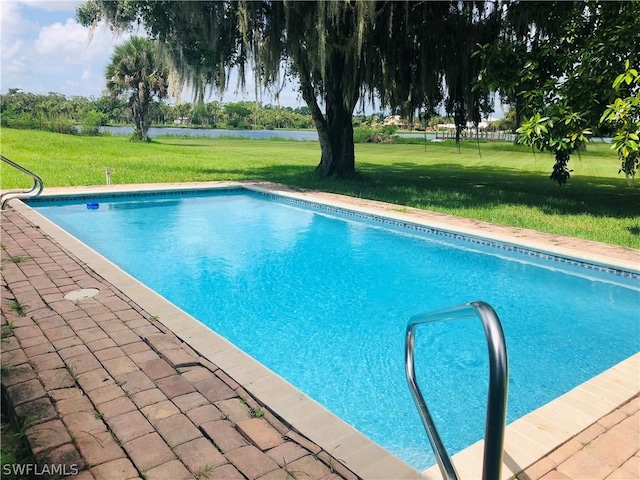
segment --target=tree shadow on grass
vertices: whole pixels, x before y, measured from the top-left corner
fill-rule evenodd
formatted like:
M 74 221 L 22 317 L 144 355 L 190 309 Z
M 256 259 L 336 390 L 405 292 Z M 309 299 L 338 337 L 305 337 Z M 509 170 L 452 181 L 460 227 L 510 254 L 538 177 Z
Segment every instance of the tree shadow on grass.
M 305 165 L 273 165 L 255 168 L 198 170 L 198 175 L 211 174 L 271 181 L 296 187 L 314 189 L 422 208 L 488 208 L 499 205 L 527 206 L 548 214 L 569 215 L 586 215 L 619 218 L 637 217 L 640 210 L 640 190 L 626 187 L 624 179 L 577 176 L 571 179 L 569 184 L 561 187 L 551 181 L 545 173 L 523 172 L 517 169 L 482 167 L 462 167 L 458 164 L 446 164 L 414 165 L 406 163 L 386 166 L 361 162 L 357 166 L 358 173 L 353 177 L 341 179 L 323 179 L 316 174 L 313 168 Z

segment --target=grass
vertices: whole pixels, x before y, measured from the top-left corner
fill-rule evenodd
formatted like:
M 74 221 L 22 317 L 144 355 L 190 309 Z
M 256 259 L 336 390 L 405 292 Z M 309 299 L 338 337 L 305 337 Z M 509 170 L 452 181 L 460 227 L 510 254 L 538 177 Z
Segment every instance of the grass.
M 26 256 L 25 257 L 19 256 L 12 256 L 7 260 L 12 263 L 21 263 L 30 260 L 30 257 Z
M 17 473 L 21 471 L 20 467 L 22 464 L 26 468 L 27 464 L 35 464 L 34 459 L 25 435 L 27 423 L 19 426 L 10 421 L 10 416 L 6 410 L 5 405 L 8 403 L 3 401 L 3 405 L 0 424 L 0 466 L 2 470 L 2 478 L 8 480 L 25 480 L 35 478 L 35 475 L 28 475 Z
M 28 312 L 30 306 L 26 304 L 24 304 L 20 302 L 16 299 L 14 299 L 12 303 L 10 305 L 10 309 L 14 311 L 21 317 L 25 317 L 27 312 Z
M 72 136 L 44 132 L 2 129 L 2 154 L 40 174 L 46 186 L 105 185 L 105 167 L 111 167 L 111 183 L 185 182 L 219 180 L 266 180 L 289 185 L 379 200 L 397 204 L 443 212 L 470 218 L 636 248 L 640 248 L 640 196 L 638 188 L 629 187 L 619 171 L 619 161 L 608 145 L 594 143 L 579 157 L 574 155 L 569 165 L 574 171 L 568 185 L 560 187 L 548 179 L 554 161 L 550 154 L 533 154 L 529 149 L 502 142 L 481 143 L 481 156 L 475 142 L 464 142 L 459 151 L 453 142 L 406 144 L 356 144 L 356 177 L 348 179 L 321 179 L 313 172 L 320 155 L 318 142 L 159 137 L 150 143 L 133 143 L 119 136 L 90 137 Z M 22 188 L 31 186 L 29 181 L 3 164 L 0 168 L 3 188 Z

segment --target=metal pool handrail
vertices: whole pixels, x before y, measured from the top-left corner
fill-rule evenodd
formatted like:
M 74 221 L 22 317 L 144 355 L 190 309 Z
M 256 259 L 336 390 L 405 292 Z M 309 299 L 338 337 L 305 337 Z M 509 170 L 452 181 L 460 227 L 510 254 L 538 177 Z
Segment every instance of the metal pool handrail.
M 411 391 L 443 477 L 448 480 L 457 480 L 459 477 L 439 435 L 423 396 L 416 382 L 415 375 L 414 352 L 415 331 L 418 326 L 428 323 L 460 319 L 472 316 L 478 316 L 482 322 L 488 345 L 490 374 L 488 393 L 483 462 L 483 480 L 498 480 L 501 474 L 506 416 L 508 385 L 508 362 L 506 345 L 500 320 L 491 306 L 484 302 L 476 301 L 450 308 L 412 317 L 407 326 L 405 342 L 405 367 L 407 379 Z
M 30 190 L 14 190 L 3 193 L 0 197 L 0 210 L 4 210 L 6 204 L 10 199 L 17 198 L 22 198 L 35 197 L 41 194 L 44 188 L 44 184 L 41 178 L 34 173 L 4 156 L 0 155 L 0 160 L 6 163 L 31 177 L 34 182 Z

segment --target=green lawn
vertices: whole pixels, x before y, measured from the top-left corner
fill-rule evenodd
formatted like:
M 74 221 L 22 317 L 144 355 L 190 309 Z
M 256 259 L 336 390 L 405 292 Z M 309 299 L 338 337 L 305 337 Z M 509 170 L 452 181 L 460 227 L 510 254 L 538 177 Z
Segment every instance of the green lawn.
M 569 165 L 574 171 L 568 184 L 561 188 L 548 179 L 554 159 L 548 154 L 533 155 L 530 150 L 505 143 L 481 143 L 481 157 L 475 142 L 463 143 L 460 151 L 450 142 L 421 144 L 356 144 L 356 178 L 346 180 L 322 180 L 313 173 L 320 156 L 319 143 L 294 141 L 158 137 L 148 144 L 129 142 L 126 137 L 113 136 L 95 137 L 70 136 L 45 132 L 3 129 L 1 133 L 2 154 L 39 174 L 47 186 L 93 185 L 105 183 L 104 167 L 112 168 L 112 183 L 180 182 L 218 180 L 267 180 L 294 186 L 374 199 L 504 224 L 632 247 L 640 249 L 640 189 L 628 187 L 623 175 L 618 174 L 619 161 L 608 145 L 592 143 L 580 158 L 574 155 Z M 2 188 L 27 187 L 31 182 L 2 164 Z

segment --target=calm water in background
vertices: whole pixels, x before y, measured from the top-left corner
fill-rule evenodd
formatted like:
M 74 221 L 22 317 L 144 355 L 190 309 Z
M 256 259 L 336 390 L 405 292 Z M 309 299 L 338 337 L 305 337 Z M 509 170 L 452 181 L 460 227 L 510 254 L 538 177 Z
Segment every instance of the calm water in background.
M 304 130 L 237 130 L 215 129 L 199 129 L 189 128 L 167 127 L 157 128 L 151 127 L 148 132 L 150 137 L 163 136 L 180 136 L 209 137 L 213 138 L 224 137 L 236 137 L 254 139 L 261 139 L 278 138 L 303 141 L 318 141 L 318 135 L 316 131 Z M 133 131 L 133 127 L 115 126 L 100 127 L 100 132 L 107 132 L 113 135 L 130 135 Z M 407 137 L 424 138 L 424 133 L 418 133 L 414 134 L 400 134 L 400 136 Z M 435 139 L 435 134 L 427 133 L 427 140 Z
M 151 127 L 148 132 L 150 137 L 163 136 L 180 136 L 209 137 L 213 138 L 224 137 L 234 137 L 254 139 L 261 139 L 278 138 L 303 141 L 318 141 L 318 135 L 316 131 L 306 130 L 238 130 L 216 129 L 204 129 L 169 127 Z M 98 128 L 102 132 L 106 132 L 113 135 L 129 135 L 134 131 L 133 127 L 121 126 L 104 126 Z M 430 141 L 436 140 L 436 134 L 431 132 L 418 132 L 414 133 L 404 133 L 396 134 L 397 136 L 407 138 L 418 138 Z M 593 142 L 601 142 L 610 143 L 612 138 L 605 138 L 598 137 L 590 139 Z M 508 141 L 512 141 L 516 138 L 512 135 L 508 135 Z
M 406 321 L 413 315 L 476 300 L 492 304 L 503 322 L 510 359 L 509 423 L 537 408 L 640 350 L 640 293 L 636 284 L 618 277 L 438 237 L 275 200 L 256 194 L 229 193 L 205 195 L 130 197 L 119 199 L 90 199 L 101 202 L 97 210 L 86 209 L 87 199 L 62 202 L 30 202 L 37 210 L 298 387 L 378 443 L 420 470 L 435 462 L 405 381 L 403 355 Z M 416 345 L 418 378 L 449 452 L 459 451 L 483 437 L 488 372 L 486 343 L 479 320 L 434 324 L 419 330 Z
M 171 127 L 162 127 L 162 128 L 150 127 L 148 134 L 151 138 L 164 135 L 179 136 L 210 137 L 212 138 L 223 137 L 237 137 L 255 139 L 281 138 L 295 140 L 318 141 L 318 135 L 316 131 L 298 130 L 237 130 L 215 129 L 202 129 Z M 99 128 L 101 132 L 107 132 L 113 135 L 129 135 L 134 131 L 133 127 L 119 126 L 108 126 Z

